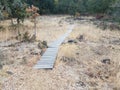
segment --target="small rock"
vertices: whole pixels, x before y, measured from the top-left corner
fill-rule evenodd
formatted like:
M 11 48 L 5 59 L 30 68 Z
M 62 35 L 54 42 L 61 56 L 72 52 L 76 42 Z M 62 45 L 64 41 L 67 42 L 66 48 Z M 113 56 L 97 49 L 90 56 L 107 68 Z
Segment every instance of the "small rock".
M 6 71 L 7 74 L 12 75 L 13 75 L 13 72 L 9 71 Z
M 70 43 L 74 42 L 74 40 L 68 40 L 68 43 Z
M 77 41 L 75 40 L 68 40 L 68 43 L 77 43 Z
M 43 41 L 42 43 L 45 47 L 46 46 L 47 49 L 48 47 L 47 42 L 45 41 Z
M 39 49 L 48 48 L 47 42 L 45 41 L 41 42 L 41 40 L 38 44 L 38 47 Z
M 103 58 L 102 63 L 106 64 L 110 64 L 110 59 L 104 59 Z
M 79 52 L 77 52 L 76 55 L 79 55 Z

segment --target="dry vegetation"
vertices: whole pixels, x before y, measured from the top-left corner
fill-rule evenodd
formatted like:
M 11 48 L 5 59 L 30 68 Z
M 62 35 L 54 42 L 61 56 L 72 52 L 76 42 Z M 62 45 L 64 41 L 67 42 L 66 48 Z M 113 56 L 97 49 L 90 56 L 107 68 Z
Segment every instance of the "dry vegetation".
M 75 29 L 68 38 L 65 42 L 61 47 L 58 57 L 58 66 L 61 61 L 64 64 L 72 67 L 79 77 L 78 82 L 79 82 L 78 85 L 81 85 L 75 90 L 81 90 L 81 86 L 83 86 L 83 90 L 89 90 L 87 89 L 94 90 L 119 90 L 120 88 L 119 86 L 120 82 L 120 64 L 119 60 L 120 56 L 120 40 L 119 42 L 120 36 L 120 32 L 116 30 L 114 31 L 107 30 L 105 31 L 99 29 L 92 25 L 93 24 L 88 23 L 84 22 L 86 23 L 78 24 Z M 67 41 L 72 40 L 74 41 L 71 43 L 66 43 Z M 82 35 L 82 40 L 80 40 L 80 36 Z M 76 41 L 75 43 L 73 42 Z M 115 42 L 116 40 L 116 44 Z
M 44 16 L 42 17 L 37 18 L 37 40 L 44 40 L 49 41 L 47 42 L 53 41 L 57 38 L 64 33 L 65 33 L 66 29 L 68 25 L 67 26 L 66 22 L 60 20 L 65 18 L 66 17 L 58 16 L 61 18 L 59 18 L 52 16 L 46 17 L 48 16 Z M 1 30 L 0 33 L 0 41 L 4 41 L 10 39 L 12 37 L 16 37 L 18 34 L 18 28 L 19 26 L 20 33 L 23 35 L 27 30 L 31 36 L 32 35 L 34 34 L 34 24 L 32 20 L 30 20 L 26 19 L 22 25 L 18 26 L 16 25 L 16 20 L 15 23 L 14 21 L 15 25 L 11 25 L 10 22 L 10 20 L 2 21 L 0 24 L 4 29 L 5 30 Z
M 0 71 L 0 87 L 4 90 L 59 90 L 120 90 L 120 60 L 119 62 L 120 56 L 120 31 L 114 30 L 112 31 L 108 30 L 104 30 L 104 31 L 96 27 L 92 22 L 86 21 L 79 21 L 65 20 L 66 16 L 41 16 L 38 24 L 37 25 L 38 30 L 37 37 L 37 41 L 41 40 L 41 41 L 45 40 L 49 43 L 53 41 L 66 32 L 67 28 L 69 25 L 68 21 L 71 23 L 75 22 L 75 27 L 73 31 L 70 35 L 63 43 L 60 47 L 56 61 L 55 66 L 53 70 L 46 70 L 42 69 L 38 70 L 33 69 L 33 66 L 40 57 L 42 55 L 38 54 L 42 51 L 37 46 L 38 42 L 30 43 L 21 43 L 17 44 L 16 43 L 14 47 L 0 47 L 0 51 L 3 50 L 3 53 L 6 53 L 6 55 L 9 59 L 10 63 L 9 64 L 5 64 L 1 70 Z M 24 25 L 32 26 L 34 25 L 30 21 L 26 20 L 24 24 Z M 32 27 L 30 28 L 31 32 L 32 32 Z

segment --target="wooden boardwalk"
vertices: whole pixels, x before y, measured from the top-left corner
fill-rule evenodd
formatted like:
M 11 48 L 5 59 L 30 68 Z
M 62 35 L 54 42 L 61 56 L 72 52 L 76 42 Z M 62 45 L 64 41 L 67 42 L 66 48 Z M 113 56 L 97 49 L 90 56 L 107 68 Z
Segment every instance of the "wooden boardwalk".
M 72 25 L 66 33 L 58 39 L 49 45 L 49 47 L 40 59 L 34 67 L 36 69 L 51 69 L 55 66 L 54 65 L 58 51 L 59 47 L 65 39 L 72 31 L 72 30 L 74 27 L 74 25 Z

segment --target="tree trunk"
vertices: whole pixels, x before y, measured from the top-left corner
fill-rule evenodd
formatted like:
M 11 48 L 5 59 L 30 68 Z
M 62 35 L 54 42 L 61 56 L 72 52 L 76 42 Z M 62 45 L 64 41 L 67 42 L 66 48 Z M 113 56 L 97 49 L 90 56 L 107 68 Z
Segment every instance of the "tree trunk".
M 37 22 L 36 21 L 36 17 L 34 20 L 34 32 L 35 38 L 37 33 L 36 26 Z
M 13 19 L 11 17 L 11 23 L 13 26 L 14 22 L 13 24 Z
M 19 26 L 20 22 L 20 19 L 18 17 L 17 19 L 17 23 Z

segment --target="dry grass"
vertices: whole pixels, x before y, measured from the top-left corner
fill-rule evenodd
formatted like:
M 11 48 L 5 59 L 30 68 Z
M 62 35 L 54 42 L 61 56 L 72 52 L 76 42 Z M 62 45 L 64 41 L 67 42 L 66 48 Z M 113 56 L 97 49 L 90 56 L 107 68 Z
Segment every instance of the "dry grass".
M 61 24 L 59 24 L 59 21 L 64 18 L 66 17 L 60 16 L 48 16 L 50 17 L 46 16 L 42 16 L 38 18 L 37 25 L 37 40 L 44 40 L 48 42 L 48 43 L 53 41 L 60 37 L 63 33 L 65 33 L 68 27 L 68 24 L 65 22 L 61 22 Z M 12 26 L 10 24 L 10 20 L 5 20 L 7 21 L 4 21 L 0 24 L 4 27 L 6 27 L 6 29 L 5 30 L 0 32 L 0 41 L 4 41 L 10 39 L 12 37 L 16 37 L 18 34 L 18 29 L 16 25 Z M 34 31 L 34 23 L 30 21 L 32 20 L 30 20 L 26 19 L 24 22 L 19 28 L 21 34 L 24 34 L 26 31 L 30 33 L 30 35 L 33 35 Z M 51 22 L 48 22 L 49 21 Z
M 83 35 L 83 39 L 81 42 L 77 41 L 77 43 L 71 43 L 73 44 L 68 43 L 62 44 L 60 48 L 59 49 L 58 56 L 53 70 L 43 70 L 45 69 L 36 70 L 32 68 L 33 65 L 39 57 L 31 57 L 31 60 L 28 61 L 27 65 L 10 66 L 6 66 L 6 69 L 13 72 L 14 74 L 4 79 L 2 85 L 3 86 L 3 90 L 13 90 L 11 89 L 18 90 L 69 90 L 119 90 L 120 88 L 120 60 L 119 62 L 120 56 L 120 46 L 116 44 L 109 43 L 109 41 L 115 40 L 120 38 L 120 32 L 118 31 L 111 31 L 109 30 L 103 31 L 95 27 L 95 26 L 88 22 L 83 22 L 85 23 L 76 23 L 76 25 L 73 31 L 70 35 L 66 40 L 71 39 L 76 39 L 79 35 Z M 62 24 L 59 24 L 59 21 L 63 18 L 65 18 L 63 16 L 59 17 L 55 16 L 42 16 L 39 23 L 38 24 L 38 40 L 45 40 L 49 42 L 49 43 L 53 41 L 66 32 L 68 24 L 66 22 L 62 22 Z M 102 62 L 102 60 L 107 58 L 111 59 L 110 60 L 110 64 L 106 64 Z M 24 25 L 28 25 L 32 26 L 33 24 L 27 20 L 26 20 L 24 24 Z
M 76 39 L 78 36 L 83 35 L 84 39 L 82 42 L 78 42 L 77 44 L 63 44 L 60 49 L 58 56 L 58 60 L 56 64 L 58 66 L 61 61 L 67 65 L 71 66 L 80 73 L 80 81 L 84 82 L 87 86 L 88 86 L 89 90 L 95 90 L 93 89 L 100 90 L 119 90 L 120 88 L 119 86 L 120 82 L 120 60 L 119 62 L 120 56 L 120 46 L 118 45 L 112 45 L 108 43 L 113 37 L 120 38 L 120 32 L 118 31 L 111 31 L 109 30 L 103 31 L 88 23 L 89 24 L 78 24 L 71 34 L 68 38 L 69 39 Z M 111 62 L 110 65 L 109 65 L 102 63 L 102 60 L 108 58 L 110 58 Z M 103 37 L 108 39 L 107 42 L 106 42 L 102 42 Z M 69 58 L 75 58 L 71 65 L 71 59 Z M 66 58 L 61 58 L 64 57 L 62 56 L 67 57 L 66 60 L 63 60 Z M 112 48 L 111 47 L 111 46 L 115 48 L 114 49 Z M 77 62 L 77 63 L 74 62 L 78 61 Z M 84 90 L 86 90 L 85 87 Z M 68 58 L 70 59 L 67 59 Z

